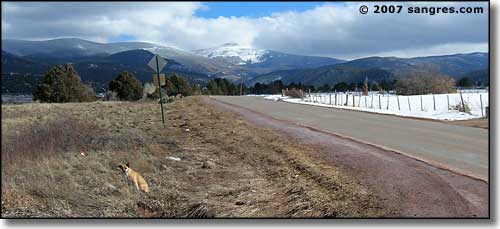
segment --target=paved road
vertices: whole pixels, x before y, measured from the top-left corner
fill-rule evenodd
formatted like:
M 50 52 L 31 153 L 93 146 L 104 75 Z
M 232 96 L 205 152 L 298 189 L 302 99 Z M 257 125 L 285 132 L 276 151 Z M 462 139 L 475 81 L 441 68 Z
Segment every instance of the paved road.
M 454 125 L 437 122 L 404 118 L 393 116 L 312 106 L 265 100 L 261 97 L 244 97 L 214 96 L 216 100 L 250 109 L 270 116 L 277 119 L 288 121 L 338 134 L 400 152 L 442 167 L 488 181 L 488 130 L 484 129 Z

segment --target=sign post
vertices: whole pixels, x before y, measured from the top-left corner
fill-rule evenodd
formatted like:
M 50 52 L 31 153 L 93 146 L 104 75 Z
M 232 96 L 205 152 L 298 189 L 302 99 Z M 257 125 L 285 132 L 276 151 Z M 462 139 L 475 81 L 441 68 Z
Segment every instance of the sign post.
M 154 70 L 156 70 L 158 81 L 158 87 L 160 98 L 160 103 L 162 118 L 162 122 L 165 123 L 164 117 L 163 104 L 163 100 L 161 90 L 161 86 L 160 73 L 161 69 L 162 69 L 166 66 L 167 62 L 162 58 L 159 55 L 155 54 L 155 56 L 149 61 L 148 66 L 149 66 Z

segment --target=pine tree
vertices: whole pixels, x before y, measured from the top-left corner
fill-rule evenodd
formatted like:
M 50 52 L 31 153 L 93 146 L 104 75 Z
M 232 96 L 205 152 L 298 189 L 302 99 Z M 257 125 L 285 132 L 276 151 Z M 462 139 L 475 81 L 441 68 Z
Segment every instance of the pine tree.
M 33 99 L 43 102 L 55 102 L 59 103 L 66 102 L 83 102 L 94 101 L 96 98 L 94 90 L 90 86 L 82 84 L 79 76 L 70 64 L 59 65 L 52 68 L 47 72 L 41 84 L 38 84 L 33 94 Z
M 116 92 L 119 99 L 129 101 L 135 101 L 141 99 L 143 94 L 143 87 L 140 81 L 136 79 L 133 74 L 126 71 L 124 71 L 117 76 L 114 80 L 110 81 L 109 86 L 109 90 Z

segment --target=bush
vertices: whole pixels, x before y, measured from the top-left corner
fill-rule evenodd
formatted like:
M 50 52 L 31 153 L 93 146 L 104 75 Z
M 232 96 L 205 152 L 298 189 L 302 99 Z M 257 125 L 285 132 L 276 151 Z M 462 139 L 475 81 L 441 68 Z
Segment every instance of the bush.
M 455 81 L 450 77 L 446 75 L 443 75 L 437 72 L 409 72 L 402 76 L 395 84 L 395 89 L 397 94 L 408 95 L 429 94 L 433 94 L 452 93 L 456 91 L 455 86 Z
M 188 81 L 183 77 L 179 75 L 175 74 L 173 74 L 170 78 L 169 80 L 171 84 L 170 90 L 167 90 L 168 95 L 173 96 L 177 96 L 175 95 L 180 94 L 184 96 L 189 96 L 193 94 L 192 88 Z
M 2 162 L 7 163 L 13 161 L 17 163 L 21 163 L 27 161 L 33 161 L 60 155 L 63 153 L 72 152 L 88 151 L 93 149 L 97 146 L 92 142 L 101 132 L 100 128 L 94 124 L 76 119 L 69 115 L 61 114 L 58 118 L 48 122 L 37 122 L 31 125 L 19 129 L 19 134 L 9 135 L 2 132 L 2 140 L 4 140 L 9 144 L 2 144 Z
M 467 102 L 464 101 L 464 104 L 460 103 L 451 107 L 452 110 L 456 110 L 462 112 L 471 114 L 470 108 Z
M 129 101 L 136 101 L 142 98 L 143 94 L 143 87 L 140 81 L 136 79 L 133 74 L 126 71 L 124 71 L 117 76 L 114 80 L 110 81 L 109 86 L 109 90 L 116 92 L 119 99 Z
M 82 84 L 80 78 L 71 65 L 68 64 L 64 65 L 59 65 L 52 68 L 47 72 L 41 84 L 38 84 L 33 94 L 33 100 L 38 100 L 42 102 L 55 102 L 59 103 L 66 102 L 87 102 L 96 100 L 95 92 L 90 86 Z
M 208 82 L 207 89 L 210 95 L 222 95 L 223 93 L 223 92 L 215 80 L 211 80 Z
M 304 92 L 302 90 L 293 88 L 289 90 L 283 90 L 283 94 L 286 96 L 288 96 L 292 98 L 303 98 L 304 96 Z
M 468 77 L 464 77 L 459 80 L 458 79 L 457 86 L 462 87 L 472 87 L 474 86 L 474 82 Z
M 226 79 L 220 78 L 216 78 L 208 81 L 207 87 L 208 93 L 211 95 L 239 95 L 240 93 L 240 88 L 232 83 Z M 280 93 L 282 88 L 276 89 L 277 91 L 274 93 Z

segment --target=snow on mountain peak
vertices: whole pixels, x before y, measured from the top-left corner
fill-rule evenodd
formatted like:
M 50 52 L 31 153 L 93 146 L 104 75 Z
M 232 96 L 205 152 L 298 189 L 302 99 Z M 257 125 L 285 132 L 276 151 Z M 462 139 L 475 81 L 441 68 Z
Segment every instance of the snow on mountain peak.
M 204 56 L 209 58 L 222 57 L 235 64 L 242 65 L 250 63 L 258 63 L 264 61 L 263 55 L 267 54 L 268 51 L 260 49 L 255 49 L 251 47 L 247 46 L 243 46 L 236 43 L 225 43 L 223 45 L 211 48 L 205 49 L 195 50 L 194 53 L 198 55 Z

